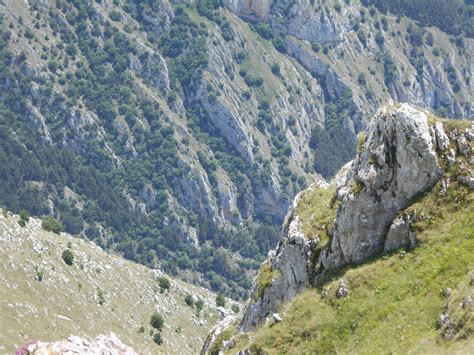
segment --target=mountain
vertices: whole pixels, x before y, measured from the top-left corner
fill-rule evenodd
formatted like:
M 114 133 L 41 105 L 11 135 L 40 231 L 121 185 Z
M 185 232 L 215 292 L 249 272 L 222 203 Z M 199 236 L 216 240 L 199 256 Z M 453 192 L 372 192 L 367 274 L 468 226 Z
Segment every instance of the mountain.
M 279 239 L 279 228 L 295 194 L 314 182 L 329 178 L 357 154 L 357 134 L 380 105 L 390 99 L 430 109 L 445 117 L 472 118 L 471 48 L 472 4 L 458 0 L 449 3 L 438 0 L 411 1 L 303 0 L 212 1 L 90 0 L 1 0 L 0 5 L 0 205 L 16 213 L 26 208 L 33 217 L 52 216 L 61 221 L 67 233 L 84 236 L 105 248 L 115 250 L 128 259 L 167 271 L 184 279 L 242 299 L 247 297 L 253 276 L 269 250 Z
M 228 300 L 225 308 L 216 307 L 216 295 L 204 289 L 171 278 L 158 270 L 152 270 L 103 250 L 90 241 L 72 237 L 64 233 L 58 234 L 42 229 L 40 220 L 31 218 L 21 226 L 22 219 L 4 210 L 0 215 L 0 314 L 0 352 L 12 354 L 24 344 L 33 344 L 37 341 L 54 343 L 58 349 L 77 349 L 91 341 L 92 349 L 113 349 L 116 343 L 119 349 L 122 342 L 142 354 L 171 353 L 196 353 L 201 348 L 208 330 L 223 316 L 231 313 L 230 306 L 235 303 Z M 149 322 L 156 311 L 165 319 L 161 331 L 155 330 Z M 157 345 L 154 341 L 155 334 L 160 334 L 163 344 Z M 71 336 L 70 341 L 59 342 Z M 73 256 L 67 259 L 67 253 Z M 109 336 L 111 332 L 116 336 Z
M 444 121 L 407 104 L 392 104 L 379 110 L 364 133 L 360 135 L 358 154 L 352 162 L 345 166 L 330 184 L 313 185 L 298 195 L 285 221 L 283 237 L 262 265 L 254 286 L 250 302 L 241 317 L 230 317 L 213 330 L 202 352 L 227 351 L 231 353 L 329 353 L 418 352 L 422 353 L 465 352 L 474 345 L 474 305 L 472 301 L 474 289 L 474 159 L 474 125 L 467 121 Z

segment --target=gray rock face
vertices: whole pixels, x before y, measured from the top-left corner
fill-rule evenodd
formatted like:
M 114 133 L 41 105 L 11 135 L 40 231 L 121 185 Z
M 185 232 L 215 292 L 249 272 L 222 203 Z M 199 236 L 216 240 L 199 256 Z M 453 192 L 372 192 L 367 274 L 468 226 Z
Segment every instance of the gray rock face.
M 435 126 L 434 127 L 434 135 L 436 139 L 437 147 L 439 150 L 443 151 L 447 149 L 449 145 L 450 140 L 449 139 L 445 132 L 444 133 L 443 127 L 441 122 L 436 122 Z
M 441 177 L 442 172 L 438 164 L 434 142 L 435 137 L 431 135 L 426 114 L 406 104 L 399 107 L 385 108 L 378 113 L 367 131 L 367 138 L 361 153 L 354 162 L 350 174 L 350 186 L 345 188 L 342 198 L 342 205 L 338 208 L 331 246 L 321 254 L 321 261 L 324 268 L 329 269 L 350 263 L 357 263 L 387 248 L 392 249 L 404 246 L 411 238 L 402 232 L 407 228 L 397 222 L 390 228 L 397 212 L 405 207 L 414 196 L 431 188 Z M 401 234 L 405 235 L 402 240 L 394 239 Z M 387 234 L 391 230 L 390 239 L 387 240 Z M 442 126 L 438 130 L 442 131 Z
M 131 348 L 120 341 L 115 334 L 112 333 L 108 336 L 99 336 L 91 341 L 89 341 L 78 336 L 71 336 L 66 340 L 54 342 L 46 343 L 34 340 L 30 341 L 21 347 L 15 353 L 19 355 L 34 354 L 69 354 L 78 353 L 96 355 L 136 355 L 137 353 Z
M 201 352 L 202 355 L 210 353 L 209 352 L 209 351 L 215 343 L 218 338 L 224 331 L 230 327 L 237 321 L 237 317 L 235 316 L 227 316 L 213 328 L 210 332 L 203 345 Z
M 400 214 L 415 196 L 433 187 L 442 178 L 442 170 L 438 163 L 437 151 L 443 151 L 449 146 L 450 140 L 439 123 L 434 130 L 429 126 L 427 114 L 406 104 L 387 106 L 379 111 L 368 128 L 365 141 L 357 158 L 343 167 L 332 182 L 336 189 L 336 196 L 341 202 L 332 232 L 332 243 L 320 253 L 319 262 L 312 256 L 312 250 L 319 240 L 311 240 L 305 237 L 300 228 L 300 221 L 294 211 L 300 195 L 296 197 L 291 211 L 288 215 L 283 230 L 283 237 L 275 252 L 271 252 L 266 262 L 270 264 L 273 271 L 278 271 L 270 286 L 263 290 L 254 289 L 254 299 L 259 291 L 260 297 L 256 300 L 252 301 L 245 311 L 240 327 L 240 331 L 249 331 L 274 313 L 282 302 L 292 299 L 295 295 L 304 290 L 325 271 L 345 264 L 360 262 L 376 253 L 393 251 L 402 247 L 410 248 L 416 245 L 415 233 L 409 228 L 416 218 L 415 214 Z M 347 284 L 343 279 L 337 291 L 337 297 L 346 297 L 350 291 Z M 317 263 L 323 267 L 318 270 L 314 270 Z
M 460 90 L 454 90 L 448 79 L 447 68 L 459 67 L 459 59 L 469 67 L 469 55 L 460 55 L 455 47 L 448 49 L 449 55 L 442 59 L 431 59 L 425 64 L 421 75 L 406 54 L 409 46 L 400 45 L 397 41 L 400 37 L 393 37 L 389 34 L 393 27 L 400 27 L 392 16 L 387 16 L 388 23 L 387 28 L 381 29 L 376 22 L 366 18 L 362 21 L 360 2 L 345 4 L 336 11 L 330 2 L 319 0 L 312 1 L 304 0 L 225 0 L 225 5 L 229 10 L 244 18 L 267 22 L 273 30 L 274 36 L 284 35 L 288 49 L 287 53 L 294 58 L 308 70 L 313 70 L 322 80 L 326 92 L 333 96 L 329 86 L 337 84 L 350 87 L 357 96 L 355 100 L 361 111 L 366 114 L 374 112 L 374 107 L 382 100 L 392 99 L 398 102 L 406 102 L 422 107 L 445 108 L 449 117 L 471 117 L 473 113 L 468 102 L 472 101 L 469 85 L 462 84 Z M 375 100 L 365 98 L 366 91 L 358 82 L 358 73 L 368 72 L 380 57 L 381 49 L 374 37 L 377 32 L 384 36 L 385 42 L 383 55 L 387 54 L 394 58 L 395 80 L 384 85 L 384 80 L 372 80 L 367 77 L 370 82 L 366 87 L 372 90 Z M 322 56 L 319 50 L 313 51 L 310 44 L 332 47 L 330 53 Z M 358 38 L 358 31 L 363 31 L 366 35 L 365 44 Z M 469 76 L 461 67 L 458 76 Z M 331 69 L 322 74 L 320 68 L 325 66 Z M 354 20 L 359 20 L 358 30 L 353 25 Z M 440 38 L 441 32 L 433 31 L 435 37 Z M 311 60 L 312 64 L 308 66 L 310 57 L 315 58 Z
M 299 219 L 291 209 L 286 219 L 283 232 L 284 237 L 280 242 L 276 251 L 270 252 L 266 262 L 270 264 L 273 271 L 277 270 L 278 277 L 272 280 L 271 285 L 264 290 L 262 295 L 256 301 L 252 301 L 246 310 L 243 317 L 240 327 L 242 331 L 249 331 L 274 313 L 277 309 L 278 305 L 293 298 L 310 284 L 314 271 L 314 267 L 311 258 L 312 250 L 320 241 L 306 238 L 302 232 Z M 258 291 L 255 286 L 252 299 L 255 300 Z M 298 198 L 295 199 L 295 206 Z
M 393 251 L 398 249 L 401 247 L 413 248 L 416 244 L 416 237 L 414 232 L 410 228 L 410 224 L 415 220 L 416 216 L 412 215 L 407 215 L 409 216 L 398 217 L 394 219 L 391 225 L 385 241 L 384 247 L 384 251 L 387 252 Z

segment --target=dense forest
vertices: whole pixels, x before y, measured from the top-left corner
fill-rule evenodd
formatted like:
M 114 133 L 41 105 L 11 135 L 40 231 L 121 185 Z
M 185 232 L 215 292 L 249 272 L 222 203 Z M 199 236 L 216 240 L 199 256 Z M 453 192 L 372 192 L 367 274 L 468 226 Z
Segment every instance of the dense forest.
M 417 21 L 424 26 L 436 26 L 448 33 L 455 35 L 463 34 L 470 37 L 474 37 L 474 2 L 470 0 L 374 0 L 361 0 L 365 6 L 374 5 L 383 13 L 390 12 L 397 15 L 402 15 L 410 17 Z

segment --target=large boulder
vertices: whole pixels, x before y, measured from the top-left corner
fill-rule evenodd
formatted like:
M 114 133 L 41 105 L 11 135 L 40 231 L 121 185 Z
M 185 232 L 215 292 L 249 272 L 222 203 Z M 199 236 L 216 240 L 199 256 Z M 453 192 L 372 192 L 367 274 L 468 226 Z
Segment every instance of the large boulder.
M 389 106 L 380 110 L 368 128 L 365 141 L 349 172 L 349 181 L 338 194 L 342 199 L 342 203 L 337 212 L 337 216 L 332 234 L 332 244 L 321 254 L 321 261 L 324 269 L 331 269 L 346 264 L 360 262 L 373 255 L 388 249 L 392 250 L 413 243 L 410 236 L 396 239 L 392 238 L 400 233 L 401 229 L 395 225 L 392 232 L 390 228 L 398 211 L 406 207 L 415 196 L 433 187 L 443 174 L 439 165 L 436 152 L 437 145 L 445 149 L 449 141 L 441 125 L 436 125 L 436 130 L 430 129 L 427 115 L 407 104 Z M 387 240 L 387 234 L 391 237 Z

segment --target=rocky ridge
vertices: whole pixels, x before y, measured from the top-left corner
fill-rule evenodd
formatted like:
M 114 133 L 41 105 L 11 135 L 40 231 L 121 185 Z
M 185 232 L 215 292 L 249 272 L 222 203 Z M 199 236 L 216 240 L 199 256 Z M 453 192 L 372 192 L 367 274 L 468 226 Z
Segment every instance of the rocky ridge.
M 238 323 L 241 332 L 251 331 L 259 324 L 270 319 L 282 303 L 290 300 L 323 277 L 327 273 L 343 265 L 360 263 L 370 257 L 383 252 L 391 252 L 400 248 L 413 248 L 416 244 L 416 235 L 411 226 L 417 218 L 416 211 L 403 212 L 416 197 L 432 188 L 436 182 L 443 180 L 443 184 L 449 184 L 449 180 L 453 178 L 467 186 L 474 173 L 473 149 L 474 127 L 463 129 L 434 119 L 425 112 L 406 104 L 390 104 L 377 112 L 365 135 L 361 135 L 359 153 L 355 160 L 343 168 L 330 185 L 336 186 L 336 194 L 330 204 L 337 206 L 336 217 L 329 232 L 330 238 L 326 245 L 320 246 L 320 237 L 304 234 L 296 211 L 298 204 L 315 186 L 298 195 L 284 225 L 283 237 L 276 250 L 270 252 L 266 264 L 271 265 L 270 281 L 266 283 L 264 289 L 259 289 L 259 279 L 268 277 L 261 270 L 254 287 L 253 297 Z M 349 292 L 347 283 L 343 279 L 337 293 L 345 297 Z M 455 166 L 458 170 L 455 175 L 445 179 L 443 173 Z

